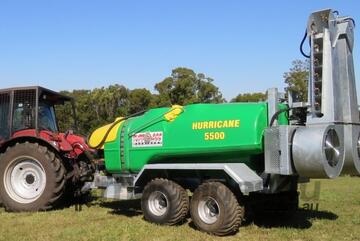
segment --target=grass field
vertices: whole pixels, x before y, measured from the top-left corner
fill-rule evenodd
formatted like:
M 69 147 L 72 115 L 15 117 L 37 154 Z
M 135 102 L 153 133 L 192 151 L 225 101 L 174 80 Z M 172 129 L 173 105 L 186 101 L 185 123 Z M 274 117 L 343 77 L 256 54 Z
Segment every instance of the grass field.
M 82 206 L 82 211 L 76 211 L 74 206 L 61 210 L 37 213 L 7 213 L 0 207 L 0 240 L 113 240 L 134 240 L 138 241 L 163 240 L 179 241 L 188 240 L 196 241 L 201 240 L 272 240 L 360 240 L 360 178 L 342 177 L 335 180 L 315 180 L 306 186 L 307 197 L 312 195 L 316 182 L 320 183 L 320 195 L 318 201 L 316 197 L 309 201 L 305 200 L 302 192 L 301 207 L 311 202 L 315 208 L 318 203 L 318 211 L 300 209 L 293 218 L 285 220 L 275 216 L 258 218 L 252 222 L 242 226 L 236 235 L 225 237 L 214 237 L 195 230 L 190 220 L 186 223 L 176 227 L 156 226 L 143 220 L 140 208 L 139 202 L 119 202 L 115 201 L 111 202 L 99 199 L 92 202 L 90 206 Z

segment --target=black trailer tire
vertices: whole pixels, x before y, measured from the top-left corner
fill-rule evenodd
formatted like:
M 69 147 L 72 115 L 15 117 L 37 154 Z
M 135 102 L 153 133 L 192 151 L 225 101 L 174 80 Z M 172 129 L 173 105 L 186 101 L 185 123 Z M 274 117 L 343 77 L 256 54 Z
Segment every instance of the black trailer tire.
M 153 223 L 165 225 L 174 225 L 180 223 L 184 221 L 188 213 L 189 209 L 189 198 L 187 194 L 186 190 L 176 183 L 172 181 L 166 179 L 162 179 L 158 178 L 151 181 L 145 186 L 142 197 L 141 201 L 141 205 L 144 216 L 145 219 Z
M 231 190 L 223 184 L 219 182 L 206 182 L 198 187 L 193 194 L 190 206 L 190 211 L 193 222 L 198 229 L 207 233 L 219 236 L 223 236 L 236 233 L 238 230 L 244 217 L 244 207 L 240 205 L 237 199 Z
M 35 143 L 24 142 L 26 143 L 19 143 L 12 147 L 9 147 L 1 157 L 0 166 L 0 195 L 4 206 L 7 211 L 21 212 L 34 211 L 41 211 L 55 208 L 64 191 L 66 171 L 62 163 L 53 152 L 46 147 Z

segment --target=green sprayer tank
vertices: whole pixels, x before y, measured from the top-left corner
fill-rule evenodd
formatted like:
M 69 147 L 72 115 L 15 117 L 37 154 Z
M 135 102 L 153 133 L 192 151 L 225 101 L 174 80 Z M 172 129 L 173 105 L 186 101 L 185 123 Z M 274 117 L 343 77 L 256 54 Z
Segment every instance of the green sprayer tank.
M 216 104 L 194 104 L 186 106 L 174 106 L 170 108 L 162 108 L 152 109 L 139 116 L 119 121 L 115 129 L 115 125 L 109 125 L 101 130 L 93 133 L 90 143 L 103 138 L 104 134 L 111 126 L 114 130 L 114 137 L 107 139 L 104 145 L 105 165 L 108 173 L 137 173 L 147 164 L 164 163 L 245 163 L 254 170 L 263 169 L 264 131 L 268 126 L 268 105 L 264 102 L 258 103 L 238 103 Z M 279 124 L 289 124 L 284 114 L 279 119 Z M 281 108 L 286 106 L 281 104 Z
M 182 223 L 187 219 L 189 212 L 193 223 L 198 229 L 208 233 L 222 236 L 236 232 L 245 218 L 244 214 L 269 212 L 275 217 L 278 210 L 283 218 L 290 217 L 297 211 L 299 203 L 298 183 L 306 182 L 313 178 L 335 178 L 341 174 L 360 175 L 360 125 L 352 54 L 354 43 L 354 20 L 349 17 L 339 17 L 336 10 L 326 9 L 311 14 L 308 21 L 307 32 L 302 42 L 301 47 L 308 36 L 310 44 L 308 91 L 307 102 L 299 102 L 297 95 L 280 93 L 275 88 L 267 89 L 267 102 L 251 103 L 200 104 L 152 109 L 140 115 L 117 119 L 113 123 L 97 129 L 89 139 L 89 146 L 104 150 L 105 170 L 100 159 L 91 186 L 105 189 L 103 197 L 120 200 L 141 199 L 141 207 L 145 219 L 153 223 L 171 225 Z

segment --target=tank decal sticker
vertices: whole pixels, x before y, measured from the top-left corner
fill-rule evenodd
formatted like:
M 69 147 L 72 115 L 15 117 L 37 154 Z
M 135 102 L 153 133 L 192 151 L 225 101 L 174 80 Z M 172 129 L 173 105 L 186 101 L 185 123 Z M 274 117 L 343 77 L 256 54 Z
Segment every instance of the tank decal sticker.
M 157 131 L 159 132 L 149 132 L 137 133 L 132 136 L 132 147 L 158 147 L 163 145 L 163 132 L 161 131 Z

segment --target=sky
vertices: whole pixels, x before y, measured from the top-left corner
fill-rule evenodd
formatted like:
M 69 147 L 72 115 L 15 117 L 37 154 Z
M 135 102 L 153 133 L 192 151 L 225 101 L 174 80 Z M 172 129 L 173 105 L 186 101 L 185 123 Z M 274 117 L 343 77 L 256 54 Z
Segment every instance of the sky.
M 350 15 L 360 23 L 360 1 L 331 0 L 284 1 L 186 0 L 176 1 L 162 0 L 140 1 L 130 0 L 104 1 L 86 0 L 38 1 L 0 0 L 0 88 L 19 86 L 39 85 L 55 90 L 89 89 L 116 84 L 121 84 L 131 89 L 144 87 L 154 92 L 154 85 L 171 74 L 171 70 L 177 67 L 187 67 L 213 78 L 226 99 L 229 100 L 240 93 L 266 91 L 267 88 L 276 87 L 283 91 L 284 86 L 283 73 L 289 70 L 292 60 L 303 58 L 299 51 L 299 45 L 304 32 L 309 14 L 314 11 L 327 8 L 338 10 L 341 15 Z M 360 29 L 355 29 L 355 66 L 358 86 L 360 86 Z

